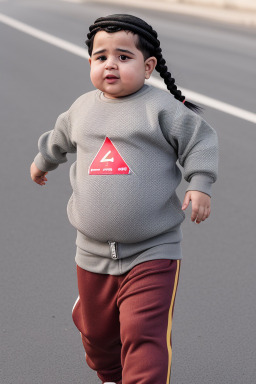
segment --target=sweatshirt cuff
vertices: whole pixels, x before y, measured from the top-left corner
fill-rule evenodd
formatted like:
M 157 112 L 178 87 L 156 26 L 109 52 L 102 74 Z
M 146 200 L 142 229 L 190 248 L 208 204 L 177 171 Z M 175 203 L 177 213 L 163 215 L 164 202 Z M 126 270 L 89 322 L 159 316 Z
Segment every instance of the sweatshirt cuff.
M 36 157 L 35 156 L 34 162 L 38 169 L 42 171 L 42 172 L 46 172 L 51 171 L 57 168 L 58 166 L 58 164 L 51 163 L 45 160 L 41 153 L 39 152 Z
M 193 190 L 202 192 L 210 196 L 211 198 L 211 189 L 213 181 L 212 178 L 206 175 L 202 174 L 197 174 L 192 177 L 192 178 L 187 189 L 187 191 L 189 191 Z

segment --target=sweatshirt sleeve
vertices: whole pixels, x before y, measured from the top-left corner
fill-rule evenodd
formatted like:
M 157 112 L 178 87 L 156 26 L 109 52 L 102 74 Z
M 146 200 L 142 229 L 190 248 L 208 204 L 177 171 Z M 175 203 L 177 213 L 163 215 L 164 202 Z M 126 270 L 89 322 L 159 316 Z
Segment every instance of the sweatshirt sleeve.
M 196 190 L 207 194 L 211 197 L 211 186 L 217 180 L 218 164 L 218 139 L 215 131 L 203 118 L 180 103 L 179 104 L 170 125 L 170 119 L 169 122 L 168 137 L 171 144 L 175 149 L 177 154 L 180 165 L 184 168 L 184 178 L 189 184 L 187 190 Z M 164 126 L 167 126 L 167 122 L 165 122 Z
M 71 139 L 70 124 L 69 120 L 68 111 L 59 116 L 56 122 L 54 129 L 41 135 L 38 142 L 39 153 L 37 155 L 34 160 L 35 163 L 38 168 L 39 169 L 44 172 L 50 171 L 56 169 L 58 165 L 67 161 L 66 153 L 72 153 L 76 152 L 76 145 Z

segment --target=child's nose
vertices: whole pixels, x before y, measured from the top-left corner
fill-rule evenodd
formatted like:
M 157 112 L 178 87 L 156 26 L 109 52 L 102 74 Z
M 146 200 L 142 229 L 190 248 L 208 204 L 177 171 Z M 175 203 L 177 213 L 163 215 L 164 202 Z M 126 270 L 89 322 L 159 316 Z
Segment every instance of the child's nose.
M 115 60 L 116 59 L 110 58 L 107 60 L 106 60 L 105 64 L 105 68 L 108 69 L 117 69 L 117 64 Z

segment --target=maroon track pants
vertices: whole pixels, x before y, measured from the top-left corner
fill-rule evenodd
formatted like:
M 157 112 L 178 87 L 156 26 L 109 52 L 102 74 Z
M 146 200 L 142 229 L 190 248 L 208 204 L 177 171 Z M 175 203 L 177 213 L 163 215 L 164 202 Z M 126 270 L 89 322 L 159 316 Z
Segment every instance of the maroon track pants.
M 171 335 L 173 311 L 180 270 L 180 260 L 154 260 L 139 264 L 125 274 L 117 276 L 93 273 L 77 267 L 79 297 L 74 306 L 72 315 L 75 324 L 80 331 L 86 354 L 86 360 L 89 366 L 97 372 L 98 376 L 102 382 L 113 382 L 125 384 L 170 384 L 172 351 L 171 340 Z

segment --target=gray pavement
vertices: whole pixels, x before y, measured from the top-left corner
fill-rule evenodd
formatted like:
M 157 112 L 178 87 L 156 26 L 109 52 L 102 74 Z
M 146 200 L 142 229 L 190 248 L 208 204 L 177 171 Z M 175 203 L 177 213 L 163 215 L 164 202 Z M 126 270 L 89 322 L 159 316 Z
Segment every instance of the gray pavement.
M 75 156 L 70 156 L 69 163 L 49 174 L 48 186 L 41 188 L 30 181 L 29 166 L 35 154 L 38 137 L 43 132 L 52 128 L 58 115 L 69 107 L 76 97 L 92 88 L 89 77 L 89 64 L 82 59 L 0 23 L 0 67 L 1 75 L 0 108 L 2 124 L 0 146 L 1 176 L 0 198 L 1 214 L 0 230 L 1 254 L 0 286 L 1 290 L 1 384 L 70 384 L 98 384 L 97 376 L 86 366 L 79 334 L 72 322 L 71 311 L 77 296 L 75 262 L 75 231 L 70 225 L 66 216 L 66 205 L 71 192 L 69 181 L 69 168 Z M 203 115 L 218 131 L 220 142 L 220 177 L 214 188 L 212 215 L 208 221 L 198 226 L 189 221 L 189 212 L 183 226 L 183 260 L 174 316 L 173 337 L 173 384 L 254 384 L 256 375 L 255 282 L 255 211 L 254 202 L 256 154 L 255 150 L 256 134 L 255 125 L 207 107 Z M 90 23 L 101 15 L 128 11 L 146 19 L 158 30 L 166 59 L 180 86 L 227 102 L 255 113 L 255 30 L 187 16 L 128 7 L 88 2 L 84 4 L 45 0 L 0 1 L 0 12 L 30 25 L 67 40 L 82 47 Z M 179 197 L 183 198 L 186 185 L 184 181 L 179 189 Z

